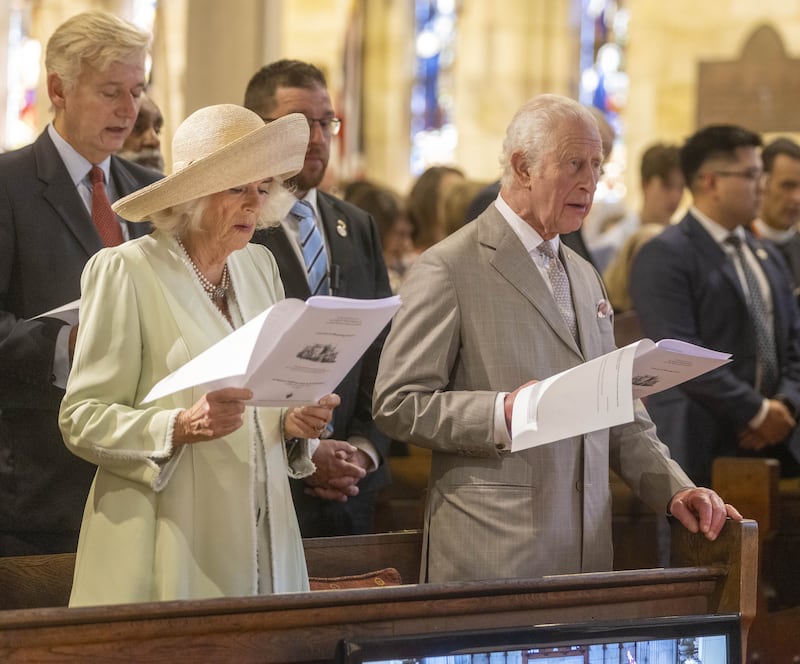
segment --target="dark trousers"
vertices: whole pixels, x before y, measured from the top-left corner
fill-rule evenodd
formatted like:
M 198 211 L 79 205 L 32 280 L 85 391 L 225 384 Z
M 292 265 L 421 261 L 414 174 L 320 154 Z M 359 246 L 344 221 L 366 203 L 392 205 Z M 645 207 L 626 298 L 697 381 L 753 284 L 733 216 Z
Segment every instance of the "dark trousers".
M 348 498 L 347 502 L 325 500 L 306 495 L 303 491 L 305 484 L 302 480 L 294 480 L 290 481 L 302 537 L 324 537 L 374 533 L 376 491 L 364 491 L 357 496 Z

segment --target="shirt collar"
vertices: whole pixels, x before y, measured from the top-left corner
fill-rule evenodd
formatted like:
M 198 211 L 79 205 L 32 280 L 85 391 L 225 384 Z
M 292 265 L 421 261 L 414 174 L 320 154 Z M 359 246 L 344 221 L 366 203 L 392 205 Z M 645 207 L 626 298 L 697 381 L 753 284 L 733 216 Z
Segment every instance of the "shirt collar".
M 313 188 L 309 190 L 304 198 L 300 199 L 308 203 L 314 211 L 316 217 L 319 218 L 317 188 Z
M 86 178 L 93 164 L 80 154 L 60 135 L 51 122 L 47 128 L 48 133 L 72 180 L 76 186 Z M 103 170 L 107 184 L 110 180 L 110 155 L 104 161 L 97 165 Z
M 694 206 L 690 206 L 690 212 L 698 221 L 701 225 L 711 236 L 717 244 L 724 247 L 724 243 L 729 235 L 737 235 L 744 244 L 746 240 L 745 233 L 743 227 L 737 226 L 732 232 L 707 216 Z
M 791 228 L 784 230 L 775 229 L 759 219 L 754 220 L 754 226 L 757 230 L 759 236 L 767 239 L 779 244 L 783 244 L 791 240 L 797 233 L 797 229 Z
M 536 231 L 527 223 L 506 203 L 501 194 L 498 194 L 495 204 L 502 217 L 503 217 L 520 240 L 528 253 L 533 254 L 537 248 L 544 240 L 540 234 Z M 559 252 L 560 239 L 557 235 L 549 241 L 555 253 Z

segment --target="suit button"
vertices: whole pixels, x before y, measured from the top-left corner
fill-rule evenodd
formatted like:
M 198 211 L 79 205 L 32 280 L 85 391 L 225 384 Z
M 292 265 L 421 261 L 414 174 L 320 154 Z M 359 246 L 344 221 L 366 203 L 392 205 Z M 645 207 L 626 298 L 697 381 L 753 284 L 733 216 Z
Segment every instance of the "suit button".
M 582 482 L 580 481 L 576 481 L 575 487 L 577 492 L 582 493 L 584 488 Z

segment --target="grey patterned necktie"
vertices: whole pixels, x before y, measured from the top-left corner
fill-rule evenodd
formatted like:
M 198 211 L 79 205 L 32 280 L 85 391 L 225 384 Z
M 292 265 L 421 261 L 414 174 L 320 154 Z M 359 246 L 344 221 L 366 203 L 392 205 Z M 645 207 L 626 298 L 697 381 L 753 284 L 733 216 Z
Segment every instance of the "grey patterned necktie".
M 555 301 L 573 337 L 577 342 L 578 336 L 576 317 L 572 301 L 569 281 L 564 267 L 549 241 L 544 241 L 537 247 L 537 251 L 548 259 L 547 264 L 547 271 L 551 284 Z
M 735 235 L 729 235 L 724 241 L 734 248 L 737 257 L 743 273 L 749 295 L 749 311 L 754 330 L 761 372 L 760 389 L 761 393 L 768 397 L 774 395 L 779 381 L 779 373 L 776 349 L 773 329 L 771 329 L 768 308 L 756 276 L 747 261 L 743 251 L 741 239 Z

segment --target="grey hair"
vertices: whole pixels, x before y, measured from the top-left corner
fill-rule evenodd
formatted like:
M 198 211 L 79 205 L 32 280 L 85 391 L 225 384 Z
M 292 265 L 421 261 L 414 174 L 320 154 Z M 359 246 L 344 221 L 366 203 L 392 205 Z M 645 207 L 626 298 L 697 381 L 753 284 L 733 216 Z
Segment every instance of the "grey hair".
M 115 62 L 123 62 L 136 57 L 144 58 L 149 50 L 151 42 L 151 35 L 119 17 L 104 11 L 93 10 L 78 14 L 68 19 L 58 27 L 47 42 L 45 64 L 47 74 L 55 73 L 59 77 L 67 89 L 74 87 L 85 63 L 102 71 Z
M 504 187 L 512 184 L 514 177 L 512 162 L 512 156 L 517 153 L 523 154 L 533 171 L 539 171 L 544 157 L 556 148 L 554 137 L 556 127 L 567 121 L 578 120 L 593 126 L 597 126 L 596 120 L 588 108 L 569 98 L 552 94 L 543 94 L 530 99 L 516 112 L 507 129 L 500 160 L 502 170 L 501 183 Z
M 201 221 L 210 200 L 211 194 L 152 213 L 150 219 L 153 227 L 175 238 L 182 238 L 191 233 L 201 231 Z M 295 200 L 293 194 L 276 178 L 267 187 L 269 194 L 267 201 L 262 208 L 256 224 L 256 228 L 265 228 L 279 225 L 281 221 L 288 213 Z

